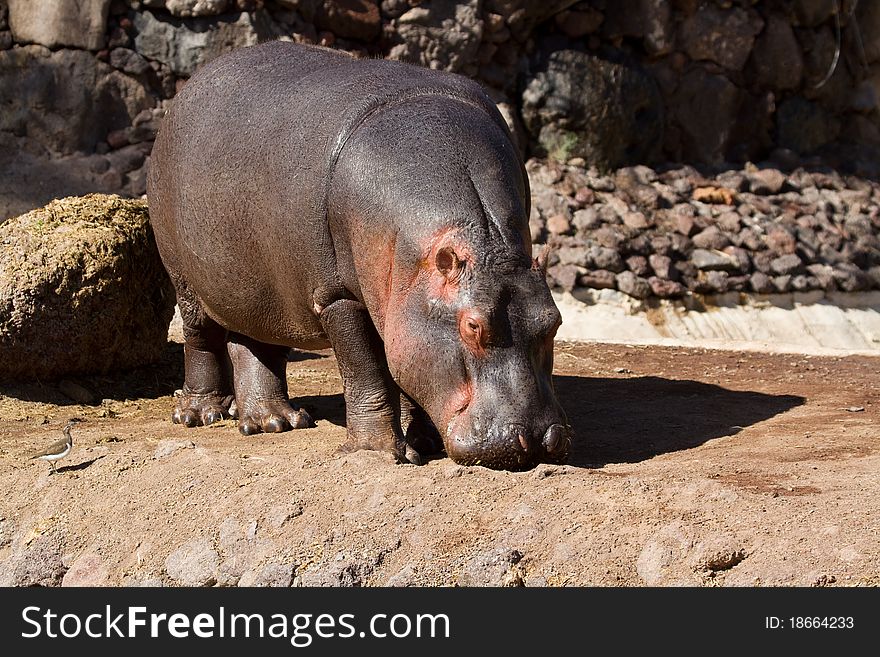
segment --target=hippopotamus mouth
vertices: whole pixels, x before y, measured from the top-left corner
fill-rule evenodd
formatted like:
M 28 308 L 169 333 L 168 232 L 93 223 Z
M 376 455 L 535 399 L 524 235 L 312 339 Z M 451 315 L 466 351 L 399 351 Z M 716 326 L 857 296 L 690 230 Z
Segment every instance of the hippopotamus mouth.
M 470 413 L 470 403 L 457 410 L 447 424 L 443 440 L 447 455 L 454 461 L 462 465 L 480 465 L 488 468 L 519 471 L 531 469 L 540 463 L 562 464 L 567 460 L 572 441 L 572 430 L 564 419 L 545 424 L 546 428 L 542 431 L 539 424 L 532 428 L 521 422 L 507 422 L 502 419 L 494 418 L 483 421 Z

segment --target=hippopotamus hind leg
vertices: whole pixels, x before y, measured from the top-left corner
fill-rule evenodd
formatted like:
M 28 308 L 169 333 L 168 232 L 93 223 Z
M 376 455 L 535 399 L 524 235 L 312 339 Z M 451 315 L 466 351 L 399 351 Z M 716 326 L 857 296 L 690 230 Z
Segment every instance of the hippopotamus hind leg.
M 227 348 L 234 372 L 235 401 L 240 433 L 248 435 L 264 432 L 278 432 L 315 426 L 309 414 L 303 409 L 294 410 L 289 401 L 286 377 L 286 368 L 289 348 L 260 342 L 237 333 L 230 333 Z
M 231 370 L 226 350 L 227 331 L 215 321 L 206 315 L 199 300 L 180 277 L 171 275 L 177 291 L 177 298 L 182 317 L 184 337 L 185 383 L 172 415 L 173 422 L 191 427 L 211 424 L 227 417 L 232 399 Z
M 320 312 L 320 319 L 336 355 L 343 382 L 348 440 L 339 450 L 345 452 L 367 449 L 391 452 L 399 462 L 422 463 L 419 455 L 405 440 L 400 424 L 400 392 L 389 372 L 381 340 L 364 305 L 352 299 L 340 299 L 329 304 Z

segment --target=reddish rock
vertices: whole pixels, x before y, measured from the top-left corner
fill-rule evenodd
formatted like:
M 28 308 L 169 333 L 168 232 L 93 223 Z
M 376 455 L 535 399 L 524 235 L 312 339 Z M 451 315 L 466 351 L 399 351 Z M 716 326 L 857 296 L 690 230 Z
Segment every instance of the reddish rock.
M 670 279 L 677 278 L 678 272 L 672 266 L 672 260 L 668 256 L 656 254 L 651 254 L 648 259 L 651 267 L 657 277 L 664 279 Z
M 574 225 L 579 234 L 599 226 L 601 222 L 599 215 L 595 208 L 589 207 L 590 208 L 581 209 L 574 213 L 573 220 Z
M 787 254 L 774 259 L 770 263 L 771 270 L 775 273 L 781 275 L 788 275 L 793 274 L 800 270 L 803 264 L 799 256 L 795 254 Z
M 619 253 L 616 249 L 601 247 L 591 247 L 589 253 L 591 262 L 599 269 L 603 269 L 615 272 L 622 272 L 625 268 L 624 262 Z
M 769 251 L 752 252 L 752 261 L 755 269 L 763 273 L 768 274 L 772 271 L 771 263 L 774 259 L 774 254 Z
M 762 195 L 769 195 L 778 194 L 782 189 L 786 180 L 785 175 L 776 169 L 761 169 L 749 175 L 751 192 Z
M 580 206 L 589 205 L 595 202 L 595 193 L 588 187 L 579 187 L 575 193 L 574 198 L 575 202 Z
M 739 214 L 735 212 L 725 212 L 718 216 L 716 223 L 717 227 L 726 233 L 739 233 L 741 228 L 741 218 Z
M 751 251 L 759 251 L 767 247 L 761 235 L 759 235 L 752 227 L 746 227 L 739 232 L 738 239 L 739 245 Z
M 626 259 L 626 263 L 629 270 L 633 272 L 638 276 L 645 277 L 649 275 L 651 270 L 648 264 L 648 259 L 642 256 L 636 255 Z
M 639 212 L 628 212 L 623 214 L 622 218 L 624 225 L 634 229 L 643 229 L 649 227 L 650 223 L 643 213 Z
M 671 252 L 672 248 L 671 240 L 667 237 L 663 235 L 657 235 L 651 238 L 651 249 L 655 254 L 667 256 Z
M 319 5 L 315 20 L 317 26 L 322 29 L 331 31 L 338 37 L 369 41 L 378 37 L 381 30 L 381 21 L 378 3 L 374 0 L 326 0 Z
M 761 294 L 770 294 L 773 290 L 773 286 L 769 276 L 763 272 L 757 271 L 750 276 L 749 277 L 749 284 L 754 292 Z
M 791 254 L 795 253 L 797 245 L 795 237 L 788 231 L 780 227 L 771 228 L 763 239 L 768 249 L 779 255 Z
M 624 235 L 620 232 L 609 226 L 606 226 L 596 230 L 593 236 L 597 243 L 604 247 L 614 249 L 618 249 L 625 240 Z
M 547 223 L 547 229 L 551 234 L 558 235 L 563 235 L 570 234 L 572 228 L 569 220 L 564 214 L 557 214 L 548 218 Z
M 693 249 L 694 247 L 692 240 L 683 235 L 673 233 L 670 235 L 671 247 L 672 251 L 686 257 Z
M 630 271 L 625 271 L 618 274 L 616 278 L 617 286 L 618 290 L 638 299 L 644 299 L 649 297 L 652 291 L 651 287 L 646 280 Z
M 709 271 L 705 273 L 704 282 L 706 287 L 708 288 L 707 293 L 718 293 L 720 294 L 728 291 L 728 284 L 729 274 L 724 271 Z
M 653 276 L 647 279 L 652 292 L 656 296 L 662 298 L 678 298 L 682 296 L 687 292 L 686 288 L 679 283 L 671 280 L 662 279 L 656 276 Z
M 713 249 L 720 250 L 730 245 L 730 240 L 715 226 L 710 226 L 691 238 L 695 246 L 702 249 Z
M 727 287 L 728 291 L 742 291 L 747 289 L 751 278 L 747 275 L 739 275 L 737 276 L 729 276 L 727 280 Z
M 572 39 L 578 39 L 597 31 L 604 18 L 602 13 L 591 7 L 584 7 L 581 11 L 568 10 L 561 12 L 555 16 L 554 20 L 559 30 Z
M 562 247 L 556 250 L 559 261 L 559 263 L 564 265 L 569 264 L 585 267 L 588 261 L 588 253 L 586 249 L 582 247 Z
M 97 554 L 88 552 L 79 556 L 73 563 L 61 581 L 61 587 L 87 587 L 106 586 L 109 578 L 108 567 L 102 558 Z
M 788 292 L 791 288 L 790 289 L 790 285 L 792 277 L 789 275 L 783 275 L 779 276 L 772 277 L 771 282 L 775 292 L 782 293 Z
M 559 264 L 548 268 L 547 273 L 550 278 L 555 282 L 556 286 L 566 291 L 572 291 L 576 284 L 580 273 L 577 266 L 568 264 Z
M 579 279 L 579 284 L 584 287 L 599 289 L 616 289 L 616 277 L 613 272 L 606 270 L 596 270 L 581 275 Z
M 697 229 L 694 217 L 677 213 L 673 215 L 674 217 L 675 229 L 684 236 L 689 237 L 695 233 Z
M 116 130 L 108 133 L 106 139 L 107 143 L 111 149 L 118 149 L 129 144 L 128 131 L 124 129 L 121 130 Z
M 739 270 L 743 272 L 748 272 L 751 268 L 751 260 L 747 250 L 733 246 L 729 246 L 721 250 L 726 254 L 734 258 L 737 262 L 739 266 Z

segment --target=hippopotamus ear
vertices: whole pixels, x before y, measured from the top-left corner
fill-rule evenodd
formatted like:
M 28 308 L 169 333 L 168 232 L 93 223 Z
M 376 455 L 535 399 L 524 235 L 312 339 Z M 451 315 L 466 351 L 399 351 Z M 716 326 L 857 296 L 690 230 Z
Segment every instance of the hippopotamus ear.
M 546 275 L 547 264 L 551 250 L 551 245 L 545 245 L 539 253 L 537 257 L 533 258 L 532 270 L 540 271 Z
M 438 250 L 435 257 L 435 265 L 438 271 L 445 277 L 450 280 L 454 280 L 458 278 L 463 267 L 463 262 L 458 256 L 452 247 L 446 246 Z

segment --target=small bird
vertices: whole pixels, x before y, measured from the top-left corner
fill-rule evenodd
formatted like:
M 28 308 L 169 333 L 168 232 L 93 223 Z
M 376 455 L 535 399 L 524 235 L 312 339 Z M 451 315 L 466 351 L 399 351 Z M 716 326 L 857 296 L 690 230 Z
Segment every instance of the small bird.
M 77 422 L 71 419 L 63 429 L 64 438 L 58 441 L 47 448 L 33 455 L 30 459 L 39 459 L 49 462 L 53 472 L 57 472 L 53 462 L 67 456 L 71 451 L 73 444 L 73 439 L 71 433 L 71 428 Z

